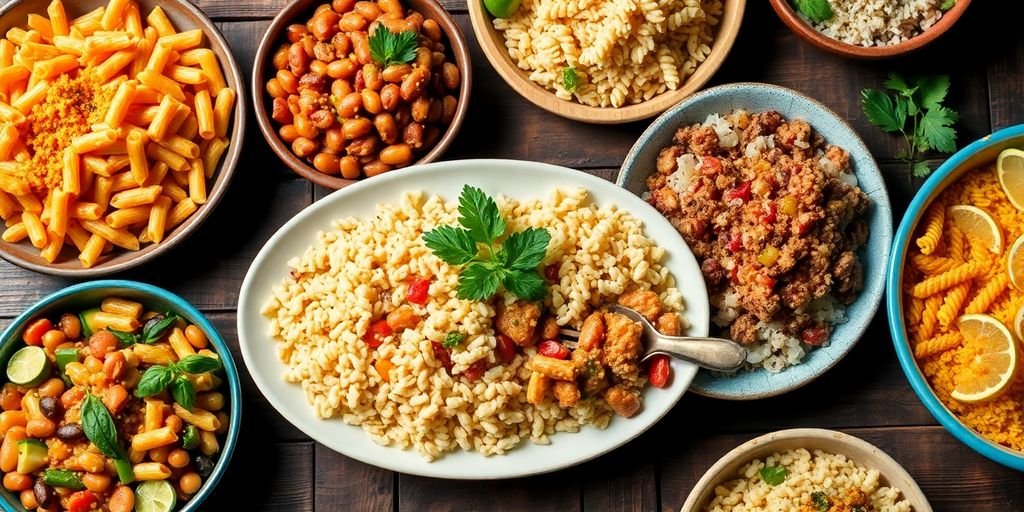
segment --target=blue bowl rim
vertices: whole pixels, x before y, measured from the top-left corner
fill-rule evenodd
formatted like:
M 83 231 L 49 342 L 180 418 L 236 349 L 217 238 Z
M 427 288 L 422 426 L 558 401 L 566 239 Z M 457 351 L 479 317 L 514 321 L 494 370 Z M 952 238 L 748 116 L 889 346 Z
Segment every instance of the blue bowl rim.
M 1018 137 L 1024 138 L 1024 123 L 1002 129 L 975 141 L 955 153 L 936 170 L 915 195 L 901 221 L 894 240 L 886 278 L 886 303 L 888 320 L 893 342 L 899 362 L 914 392 L 937 421 L 958 439 L 972 449 L 991 460 L 1017 470 L 1024 471 L 1024 453 L 1007 448 L 988 440 L 959 421 L 953 414 L 938 398 L 922 374 L 912 353 L 905 331 L 903 322 L 901 283 L 907 248 L 920 215 L 937 195 L 948 185 L 947 179 L 958 170 L 974 155 L 990 147 Z
M 177 310 L 200 327 L 215 347 L 224 367 L 230 391 L 230 423 L 225 442 L 212 474 L 208 477 L 201 488 L 178 512 L 190 512 L 198 509 L 217 485 L 226 471 L 235 448 L 241 424 L 242 400 L 239 376 L 229 348 L 220 333 L 206 317 L 190 303 L 178 295 L 159 287 L 141 282 L 126 280 L 98 280 L 73 285 L 54 292 L 39 300 L 14 319 L 0 335 L 0 342 L 10 336 L 55 301 L 73 296 L 82 292 L 108 288 L 127 288 L 172 303 Z
M 615 184 L 624 188 L 628 169 L 635 169 L 641 151 L 655 134 L 671 127 L 674 131 L 673 118 L 697 102 L 717 95 L 742 93 L 759 89 L 773 90 L 799 99 L 812 105 L 830 115 L 840 125 L 855 136 L 851 147 L 864 157 L 864 161 L 871 165 L 861 172 L 872 172 L 878 176 L 881 187 L 876 191 L 884 196 L 884 210 L 879 220 L 883 225 L 885 237 L 883 247 L 889 253 L 882 261 L 887 261 L 891 256 L 893 233 L 892 207 L 885 178 L 873 155 L 859 134 L 847 120 L 820 101 L 802 92 L 786 87 L 768 83 L 748 81 L 723 84 L 707 88 L 684 99 L 661 114 L 642 133 L 626 155 L 615 179 Z M 880 310 L 883 301 L 882 293 L 886 288 L 886 282 L 883 278 L 878 285 L 877 293 L 868 298 L 863 297 L 868 290 L 862 291 L 857 301 L 870 300 L 869 307 L 871 314 L 866 316 L 855 338 L 838 357 L 831 358 L 820 370 L 807 376 L 804 380 L 787 384 L 750 395 L 742 395 L 707 389 L 699 385 L 700 372 L 689 389 L 696 394 L 717 399 L 742 401 L 769 398 L 786 394 L 809 384 L 829 371 L 851 352 L 863 337 Z

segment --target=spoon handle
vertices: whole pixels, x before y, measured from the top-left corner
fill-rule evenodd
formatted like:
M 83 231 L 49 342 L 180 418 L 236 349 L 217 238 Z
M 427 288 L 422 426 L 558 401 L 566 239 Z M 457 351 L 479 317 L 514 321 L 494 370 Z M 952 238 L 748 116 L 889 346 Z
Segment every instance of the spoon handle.
M 716 371 L 729 372 L 739 369 L 746 362 L 747 352 L 740 344 L 730 340 L 717 338 L 687 337 L 658 336 L 652 346 L 648 349 L 648 354 L 660 352 L 669 354 L 691 362 L 701 367 Z

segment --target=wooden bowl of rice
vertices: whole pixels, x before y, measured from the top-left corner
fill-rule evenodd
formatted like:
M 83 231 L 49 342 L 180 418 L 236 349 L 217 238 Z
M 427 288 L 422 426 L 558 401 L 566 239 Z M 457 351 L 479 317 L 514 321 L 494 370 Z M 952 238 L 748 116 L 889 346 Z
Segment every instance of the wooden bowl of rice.
M 854 487 L 869 496 L 876 510 L 908 512 L 929 512 L 933 510 L 920 488 L 908 472 L 894 459 L 877 447 L 859 438 L 832 430 L 808 428 L 777 431 L 752 439 L 725 454 L 701 477 L 684 502 L 681 512 L 697 512 L 725 510 L 748 501 L 766 500 L 773 510 L 796 510 L 817 491 L 824 492 L 831 499 L 835 499 Z M 787 469 L 784 480 L 770 484 L 761 478 L 761 469 L 766 466 L 781 466 Z
M 491 65 L 512 89 L 535 105 L 557 115 L 579 121 L 598 124 L 619 124 L 653 117 L 702 88 L 723 63 L 738 34 L 747 0 L 676 0 L 665 10 L 655 2 L 642 2 L 638 13 L 617 12 L 614 19 L 596 16 L 588 22 L 578 15 L 585 9 L 610 9 L 622 3 L 614 0 L 525 0 L 510 18 L 496 20 L 485 8 L 482 0 L 470 0 L 468 5 L 473 31 Z M 579 79 L 574 92 L 565 88 L 565 68 L 572 68 Z

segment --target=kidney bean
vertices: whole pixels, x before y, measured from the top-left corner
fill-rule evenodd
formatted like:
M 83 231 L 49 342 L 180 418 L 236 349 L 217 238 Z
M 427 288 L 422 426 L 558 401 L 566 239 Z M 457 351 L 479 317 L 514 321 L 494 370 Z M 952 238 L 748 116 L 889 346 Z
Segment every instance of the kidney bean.
M 313 162 L 314 167 L 319 171 L 325 174 L 337 174 L 339 171 L 339 158 L 335 155 L 323 152 L 321 152 L 314 157 Z
M 372 161 L 364 165 L 363 169 L 367 176 L 368 177 L 372 177 L 390 171 L 392 167 L 384 163 L 379 160 L 372 160 Z
M 363 104 L 363 109 L 369 113 L 375 115 L 383 111 L 382 101 L 378 93 L 372 89 L 366 88 L 361 91 L 361 95 Z
M 34 496 L 39 507 L 46 508 L 50 506 L 55 496 L 54 490 L 44 482 L 42 478 L 38 478 L 35 482 L 32 489 Z
M 431 101 L 427 98 L 422 96 L 413 101 L 410 110 L 413 121 L 422 122 L 426 121 L 429 113 Z
M 342 15 L 339 24 L 340 29 L 349 32 L 354 32 L 364 30 L 370 22 L 360 13 L 353 10 Z
M 356 0 L 332 0 L 331 4 L 333 9 L 338 13 L 343 14 L 351 10 L 354 6 Z
M 63 408 L 59 400 L 55 397 L 48 396 L 40 398 L 40 410 L 47 419 L 54 421 L 58 421 L 63 415 Z
M 299 75 L 305 72 L 308 66 L 310 60 L 308 55 L 307 55 L 301 42 L 296 42 L 291 45 L 288 54 L 289 57 L 288 61 L 291 72 L 296 75 Z
M 303 39 L 304 36 L 309 32 L 307 27 L 303 24 L 293 24 L 288 26 L 286 30 L 286 34 L 287 40 L 291 43 L 295 43 Z
M 423 147 L 424 126 L 419 123 L 410 123 L 405 128 L 403 132 L 403 142 L 416 149 Z
M 314 17 L 310 24 L 310 33 L 315 37 L 321 41 L 325 41 L 331 38 L 339 29 L 340 14 L 332 10 L 328 9 L 321 12 Z

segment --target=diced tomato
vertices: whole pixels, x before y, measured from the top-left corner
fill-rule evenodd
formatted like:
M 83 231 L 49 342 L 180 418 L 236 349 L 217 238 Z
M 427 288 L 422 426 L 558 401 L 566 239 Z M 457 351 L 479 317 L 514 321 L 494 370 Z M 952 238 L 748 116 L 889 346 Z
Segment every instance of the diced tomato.
M 731 237 L 727 244 L 727 249 L 732 252 L 735 253 L 743 249 L 742 235 L 738 233 L 734 233 Z
M 411 303 L 423 306 L 427 302 L 429 295 L 429 287 L 431 282 L 431 278 L 426 278 L 419 276 L 414 276 L 408 281 L 407 300 Z
M 514 359 L 516 355 L 516 345 L 511 338 L 503 334 L 498 334 L 496 337 L 496 341 L 495 354 L 499 361 L 505 364 L 511 363 Z
M 777 219 L 777 207 L 774 202 L 770 202 L 765 209 L 760 219 L 763 224 L 769 225 L 774 223 Z
M 809 345 L 814 346 L 820 346 L 828 339 L 828 328 L 824 325 L 821 325 L 805 329 L 801 333 L 802 340 Z
M 751 183 L 747 181 L 736 187 L 726 191 L 725 195 L 727 202 L 736 199 L 740 199 L 744 202 L 748 201 L 752 198 Z
M 371 348 L 376 348 L 383 344 L 385 338 L 393 334 L 393 331 L 384 318 L 371 324 L 367 332 L 363 337 L 364 342 Z
M 648 378 L 651 385 L 658 388 L 664 388 L 668 386 L 671 373 L 671 369 L 669 356 L 660 354 L 651 357 L 648 368 Z
M 53 329 L 53 325 L 47 318 L 40 318 L 31 323 L 25 330 L 23 334 L 23 340 L 26 344 L 38 346 L 42 345 L 42 338 L 45 333 Z
M 432 342 L 432 346 L 435 358 L 446 370 L 450 374 L 453 367 L 450 350 L 446 348 L 440 343 L 436 342 Z
M 570 351 L 557 341 L 553 340 L 543 340 L 538 346 L 538 353 L 545 356 L 557 359 L 565 359 L 570 356 Z
M 738 281 L 739 265 L 734 265 L 730 271 L 730 281 L 734 284 L 738 283 Z
M 722 172 L 722 166 L 721 161 L 717 158 L 713 156 L 703 156 L 701 162 L 703 174 L 716 174 Z
M 547 280 L 553 282 L 558 282 L 559 264 L 552 264 L 545 267 L 544 274 Z
M 771 289 L 776 285 L 777 280 L 773 277 L 766 274 L 757 274 L 757 280 L 760 284 L 766 288 Z
M 480 379 L 487 370 L 486 364 L 486 360 L 478 360 L 468 367 L 462 374 L 470 381 L 476 381 Z
M 88 512 L 92 506 L 94 504 L 98 501 L 96 495 L 89 491 L 84 490 L 72 494 L 68 499 L 68 512 Z

